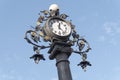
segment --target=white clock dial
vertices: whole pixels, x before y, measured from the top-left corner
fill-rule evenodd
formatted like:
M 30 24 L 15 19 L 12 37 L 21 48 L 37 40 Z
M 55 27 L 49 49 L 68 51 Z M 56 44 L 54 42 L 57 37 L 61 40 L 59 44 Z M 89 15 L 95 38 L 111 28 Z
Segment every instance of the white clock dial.
M 53 20 L 51 21 L 52 31 L 53 33 L 60 36 L 68 36 L 71 32 L 71 28 L 65 21 L 59 20 L 55 19 L 57 20 Z

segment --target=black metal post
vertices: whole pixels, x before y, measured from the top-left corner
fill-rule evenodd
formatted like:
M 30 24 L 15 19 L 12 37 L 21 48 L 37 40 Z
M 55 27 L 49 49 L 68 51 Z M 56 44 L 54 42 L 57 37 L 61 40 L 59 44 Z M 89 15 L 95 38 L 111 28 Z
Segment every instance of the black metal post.
M 51 55 L 49 57 L 50 59 L 54 59 L 55 57 L 56 61 L 56 65 L 57 67 L 59 80 L 72 80 L 71 72 L 70 69 L 69 64 L 69 60 L 68 59 L 72 51 L 71 46 L 65 43 L 57 42 L 55 42 L 50 49 L 49 52 Z
M 60 53 L 56 55 L 56 63 L 57 61 L 56 65 L 57 67 L 59 80 L 72 80 L 71 72 L 70 69 L 69 65 L 68 56 L 66 53 Z

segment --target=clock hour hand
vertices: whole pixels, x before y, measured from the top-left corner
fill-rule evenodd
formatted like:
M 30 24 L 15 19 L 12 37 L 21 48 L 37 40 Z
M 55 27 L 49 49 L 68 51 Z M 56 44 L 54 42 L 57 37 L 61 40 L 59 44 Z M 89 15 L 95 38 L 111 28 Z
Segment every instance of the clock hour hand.
M 63 31 L 64 31 L 61 27 L 60 23 L 59 22 L 58 29 L 59 29 Z
M 60 24 L 59 22 L 58 27 L 58 29 L 61 29 Z
M 61 27 L 59 22 L 58 29 L 62 30 L 62 34 L 65 34 L 66 33 L 66 29 L 65 28 L 65 32 Z

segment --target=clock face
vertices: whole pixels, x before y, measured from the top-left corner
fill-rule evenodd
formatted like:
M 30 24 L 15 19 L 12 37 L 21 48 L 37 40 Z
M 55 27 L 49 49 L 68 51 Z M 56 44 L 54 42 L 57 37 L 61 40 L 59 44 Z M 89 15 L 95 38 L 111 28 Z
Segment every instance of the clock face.
M 71 33 L 71 29 L 70 25 L 67 25 L 69 24 L 64 21 L 60 19 L 53 19 L 51 20 L 50 21 L 50 25 L 52 28 L 52 32 L 57 35 L 60 36 L 67 36 Z

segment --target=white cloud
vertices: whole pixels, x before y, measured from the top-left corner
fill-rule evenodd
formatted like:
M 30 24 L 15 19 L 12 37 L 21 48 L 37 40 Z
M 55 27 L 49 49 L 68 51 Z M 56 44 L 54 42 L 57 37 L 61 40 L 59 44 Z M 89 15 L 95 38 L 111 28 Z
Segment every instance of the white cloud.
M 104 28 L 105 32 L 109 35 L 113 35 L 111 36 L 118 34 L 120 34 L 120 23 L 118 22 L 105 22 L 103 26 L 104 26 Z
M 12 69 L 8 71 L 2 70 L 0 68 L 0 80 L 24 80 L 22 76 L 19 74 L 13 69 Z M 25 78 L 25 80 L 26 80 L 26 79 Z
M 103 25 L 104 32 L 103 30 L 104 35 L 99 36 L 98 38 L 100 42 L 105 42 L 106 40 L 108 44 L 117 45 L 120 39 L 119 34 L 120 36 L 120 23 L 118 22 L 105 22 Z
M 118 41 L 114 39 L 112 39 L 108 42 L 113 45 L 117 45 L 117 43 Z

